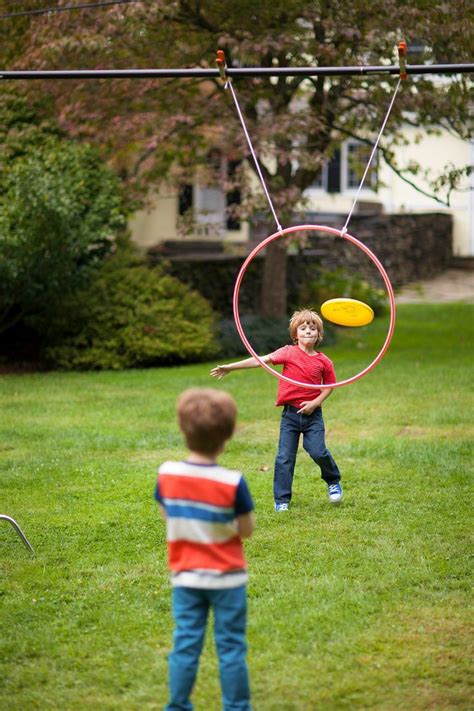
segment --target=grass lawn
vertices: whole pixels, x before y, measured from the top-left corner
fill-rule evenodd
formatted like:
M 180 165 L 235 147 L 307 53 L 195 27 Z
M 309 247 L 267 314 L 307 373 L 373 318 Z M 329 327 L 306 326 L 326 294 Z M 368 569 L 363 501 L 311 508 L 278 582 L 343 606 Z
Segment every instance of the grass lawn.
M 345 503 L 332 509 L 317 471 L 303 450 L 298 456 L 291 512 L 275 515 L 272 506 L 272 468 L 277 440 L 279 413 L 273 406 L 277 381 L 260 369 L 232 374 L 218 384 L 207 376 L 212 364 L 116 373 L 10 375 L 0 379 L 0 512 L 16 518 L 37 552 L 33 558 L 8 523 L 0 520 L 0 708 L 6 711 L 53 710 L 106 710 L 143 711 L 163 708 L 167 690 L 167 662 L 172 630 L 164 532 L 152 495 L 157 465 L 167 458 L 180 458 L 185 454 L 173 414 L 177 393 L 191 385 L 212 385 L 229 390 L 239 403 L 239 428 L 221 463 L 244 472 L 256 501 L 257 531 L 246 547 L 251 576 L 249 587 L 249 661 L 255 711 L 307 711 L 319 709 L 440 710 L 473 708 L 469 546 L 473 418 L 472 395 L 473 307 L 465 304 L 401 306 L 392 346 L 378 368 L 355 384 L 335 391 L 325 406 L 327 442 L 343 473 Z M 325 352 L 334 359 L 340 380 L 365 367 L 383 341 L 386 323 L 379 319 L 364 331 L 352 330 Z M 209 633 L 194 696 L 197 711 L 220 710 L 216 657 Z

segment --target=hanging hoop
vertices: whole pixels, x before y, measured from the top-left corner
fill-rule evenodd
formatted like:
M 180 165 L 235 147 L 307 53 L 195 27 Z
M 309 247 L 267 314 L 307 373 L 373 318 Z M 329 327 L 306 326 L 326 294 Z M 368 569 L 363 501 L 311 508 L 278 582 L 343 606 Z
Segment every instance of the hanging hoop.
M 233 309 L 235 321 L 239 335 L 247 350 L 260 364 L 267 371 L 275 377 L 295 385 L 319 390 L 326 389 L 331 389 L 344 386 L 354 382 L 368 373 L 378 364 L 387 350 L 394 332 L 396 312 L 394 292 L 388 276 L 382 264 L 369 248 L 347 232 L 326 226 L 314 225 L 300 225 L 284 229 L 269 236 L 255 247 L 245 260 L 240 270 L 235 283 L 233 298 Z M 364 369 L 350 378 L 332 384 L 317 384 L 305 383 L 291 379 L 274 370 L 262 360 L 254 350 L 248 340 L 241 324 L 239 312 L 239 296 L 241 283 L 249 265 L 255 257 L 269 244 L 280 237 L 309 230 L 318 231 L 345 239 L 357 246 L 368 256 L 375 265 L 382 277 L 388 292 L 390 304 L 390 321 L 387 336 L 381 349 L 372 362 Z

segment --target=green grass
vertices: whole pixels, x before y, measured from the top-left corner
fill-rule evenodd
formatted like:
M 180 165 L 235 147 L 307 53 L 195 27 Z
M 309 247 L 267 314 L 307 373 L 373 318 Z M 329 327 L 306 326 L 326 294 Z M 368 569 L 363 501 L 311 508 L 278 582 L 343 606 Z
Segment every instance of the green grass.
M 233 393 L 240 407 L 239 428 L 221 463 L 244 471 L 256 501 L 257 531 L 246 547 L 251 577 L 249 588 L 249 661 L 255 711 L 302 711 L 342 709 L 416 710 L 472 709 L 470 586 L 472 579 L 469 561 L 472 398 L 473 308 L 467 304 L 400 306 L 394 343 L 378 368 L 354 385 L 336 391 L 325 406 L 328 443 L 343 473 L 345 502 L 331 509 L 318 474 L 304 451 L 299 454 L 290 514 L 275 515 L 272 510 L 272 468 L 277 439 L 279 413 L 273 406 L 277 381 L 260 370 L 235 373 L 217 384 L 209 381 L 207 365 L 116 373 L 11 375 L 0 380 L 0 511 L 17 519 L 37 552 L 31 557 L 7 522 L 0 521 L 0 707 L 8 711 L 93 709 L 139 711 L 162 708 L 166 699 L 166 660 L 172 629 L 164 531 L 152 498 L 156 467 L 164 460 L 184 455 L 174 416 L 175 397 L 185 386 L 214 384 Z M 370 328 L 351 331 L 327 352 L 335 361 L 340 379 L 366 366 L 383 342 L 386 323 L 377 319 Z M 194 698 L 197 711 L 220 709 L 217 665 L 210 633 L 207 639 Z

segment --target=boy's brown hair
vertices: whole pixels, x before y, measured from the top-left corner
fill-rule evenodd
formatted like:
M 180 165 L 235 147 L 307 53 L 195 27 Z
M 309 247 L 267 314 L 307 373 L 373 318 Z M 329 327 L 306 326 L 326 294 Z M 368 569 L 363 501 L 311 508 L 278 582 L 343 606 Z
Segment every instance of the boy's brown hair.
M 177 408 L 178 422 L 189 449 L 200 454 L 211 455 L 216 454 L 221 448 L 225 441 L 231 438 L 235 428 L 237 409 L 234 399 L 227 393 L 213 388 L 190 388 L 182 393 L 178 399 Z
M 297 330 L 299 326 L 306 322 L 313 323 L 316 325 L 318 332 L 318 337 L 314 345 L 318 345 L 322 342 L 324 335 L 324 326 L 321 317 L 314 311 L 307 309 L 302 309 L 302 310 L 294 312 L 289 323 L 289 331 L 292 342 L 297 343 Z

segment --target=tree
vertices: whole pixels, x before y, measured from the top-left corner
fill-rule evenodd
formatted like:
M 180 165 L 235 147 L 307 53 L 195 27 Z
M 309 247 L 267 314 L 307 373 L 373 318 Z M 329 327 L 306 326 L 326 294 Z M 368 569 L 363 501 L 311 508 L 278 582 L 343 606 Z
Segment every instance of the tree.
M 27 33 L 27 51 L 17 50 L 16 67 L 81 67 L 212 66 L 217 47 L 225 50 L 229 65 L 285 66 L 382 64 L 395 62 L 394 49 L 400 38 L 425 48 L 420 61 L 458 62 L 470 60 L 474 40 L 465 19 L 469 16 L 469 0 L 447 3 L 424 0 L 314 0 L 269 0 L 232 2 L 228 0 L 165 0 L 114 7 L 104 11 L 63 13 L 30 23 Z M 254 169 L 233 106 L 220 81 L 165 80 L 161 81 L 134 81 L 62 83 L 30 86 L 29 92 L 45 91 L 53 101 L 62 127 L 74 136 L 96 141 L 129 188 L 142 191 L 160 179 L 181 180 L 184 173 L 205 162 L 210 146 L 221 146 L 229 155 L 244 157 Z M 344 139 L 351 137 L 370 142 L 379 129 L 393 89 L 393 80 L 369 77 L 281 78 L 271 80 L 254 78 L 234 82 L 281 223 L 286 225 L 301 202 L 302 192 L 312 183 L 324 162 Z M 431 75 L 409 79 L 397 101 L 381 149 L 384 158 L 403 178 L 411 180 L 419 167 L 395 165 L 394 149 L 403 139 L 403 125 L 407 122 L 434 130 L 440 126 L 464 138 L 468 135 L 469 81 L 466 75 L 457 75 L 444 82 Z M 286 246 L 279 239 L 266 250 L 264 315 L 280 315 L 286 306 L 285 281 Z M 247 213 L 269 209 L 261 195 L 249 195 L 243 206 Z M 451 173 L 446 185 L 435 176 L 436 198 L 440 199 L 443 186 L 447 196 L 461 176 Z
M 116 233 L 125 227 L 125 220 L 119 182 L 116 177 L 102 162 L 95 149 L 85 144 L 77 144 L 26 124 L 28 128 L 23 133 L 24 142 L 19 141 L 17 132 L 13 131 L 9 141 L 4 142 L 0 162 L 3 168 L 0 179 L 0 332 L 5 331 L 26 318 L 46 335 L 51 317 L 64 298 L 85 282 L 89 268 L 111 250 Z M 13 123 L 19 133 L 20 120 Z

